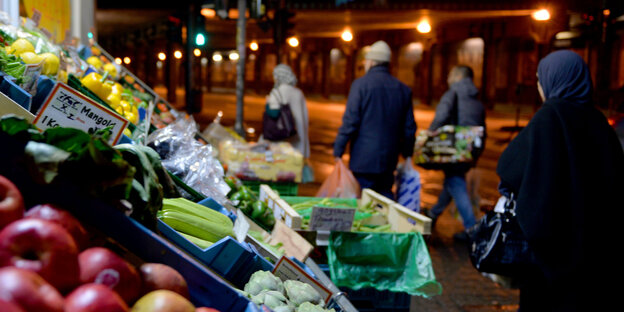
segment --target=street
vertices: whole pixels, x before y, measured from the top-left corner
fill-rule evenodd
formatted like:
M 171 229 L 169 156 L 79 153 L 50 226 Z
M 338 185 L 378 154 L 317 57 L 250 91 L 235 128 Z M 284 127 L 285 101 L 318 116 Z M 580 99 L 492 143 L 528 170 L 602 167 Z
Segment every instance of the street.
M 518 291 L 503 288 L 483 276 L 472 267 L 468 255 L 468 248 L 466 244 L 453 241 L 452 235 L 464 228 L 453 206 L 448 208 L 440 217 L 432 234 L 427 241 L 436 277 L 443 287 L 443 295 L 428 299 L 412 297 L 411 311 L 515 311 L 518 307 Z M 309 131 L 311 146 L 310 162 L 315 174 L 315 182 L 299 185 L 299 196 L 314 196 L 318 188 L 333 169 L 332 145 L 344 111 L 345 101 L 332 101 L 320 99 L 307 99 L 310 120 Z M 504 130 L 516 126 L 515 115 L 496 112 L 488 112 L 487 123 L 488 136 L 485 151 L 479 160 L 477 168 L 469 173 L 469 186 L 476 187 L 480 206 L 493 206 L 499 195 L 497 191 L 498 178 L 495 171 L 498 158 L 512 137 L 512 133 Z M 205 94 L 201 113 L 193 115 L 202 130 L 212 121 L 219 111 L 223 112 L 222 125 L 233 127 L 235 116 L 235 96 L 231 94 L 212 94 Z M 443 174 L 439 171 L 417 168 L 421 176 L 422 186 L 421 207 L 430 207 L 435 204 L 442 187 Z M 246 128 L 260 129 L 265 100 L 263 96 L 247 95 L 245 99 L 244 119 Z M 415 109 L 415 116 L 419 131 L 427 128 L 434 115 L 433 108 L 417 105 Z M 523 113 L 519 121 L 519 126 L 525 126 L 531 116 Z M 178 92 L 178 103 L 183 103 L 183 93 Z M 183 106 L 175 106 L 181 110 Z M 156 89 L 160 93 L 165 91 Z

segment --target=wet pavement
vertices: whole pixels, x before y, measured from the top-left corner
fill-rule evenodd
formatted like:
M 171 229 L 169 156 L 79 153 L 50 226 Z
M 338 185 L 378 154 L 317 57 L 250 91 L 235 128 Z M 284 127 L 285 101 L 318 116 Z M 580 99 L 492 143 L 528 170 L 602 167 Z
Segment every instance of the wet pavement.
M 443 287 L 442 295 L 427 299 L 413 296 L 410 311 L 462 311 L 475 312 L 498 311 L 517 311 L 518 291 L 503 288 L 482 275 L 473 268 L 468 257 L 468 246 L 464 243 L 453 241 L 452 235 L 462 230 L 463 226 L 452 204 L 439 218 L 432 235 L 426 238 L 436 277 Z M 310 163 L 315 173 L 315 182 L 299 185 L 299 196 L 313 196 L 321 184 L 333 169 L 332 145 L 344 111 L 344 100 L 333 101 L 307 98 L 310 121 L 309 132 L 311 144 L 311 152 Z M 487 121 L 488 137 L 485 150 L 478 163 L 477 167 L 468 174 L 469 188 L 473 189 L 473 200 L 482 207 L 493 206 L 498 197 L 497 187 L 498 181 L 495 171 L 497 160 L 514 133 L 505 130 L 517 126 L 515 113 L 497 112 L 488 112 Z M 235 116 L 235 95 L 211 93 L 212 94 L 204 94 L 203 112 L 193 115 L 202 129 L 212 121 L 219 111 L 223 112 L 222 125 L 233 126 Z M 421 207 L 431 207 L 436 201 L 441 189 L 443 174 L 439 171 L 417 168 L 421 176 L 422 186 Z M 264 96 L 245 96 L 245 126 L 259 129 L 265 102 Z M 426 129 L 434 116 L 434 109 L 416 104 L 415 115 L 418 129 Z M 530 114 L 523 114 L 519 119 L 519 125 L 524 127 L 530 118 Z M 183 103 L 183 94 L 178 93 L 178 103 Z M 479 209 L 475 208 L 476 212 L 481 215 Z

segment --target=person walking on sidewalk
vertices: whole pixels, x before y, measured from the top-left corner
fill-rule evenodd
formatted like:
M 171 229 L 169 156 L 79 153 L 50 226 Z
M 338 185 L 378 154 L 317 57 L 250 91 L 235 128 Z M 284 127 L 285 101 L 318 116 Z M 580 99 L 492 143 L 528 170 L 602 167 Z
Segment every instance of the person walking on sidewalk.
M 411 89 L 390 74 L 389 67 L 391 56 L 390 46 L 383 41 L 376 41 L 365 55 L 365 66 L 366 74 L 352 83 L 342 121 L 334 145 L 334 155 L 337 161 L 341 159 L 348 142 L 351 142 L 349 167 L 362 188 L 369 188 L 393 200 L 392 187 L 394 180 L 394 173 L 398 160 L 399 153 L 405 157 L 412 156 L 415 141 L 416 123 L 414 119 Z
M 429 131 L 434 131 L 443 126 L 448 125 L 471 126 L 485 126 L 485 110 L 483 104 L 477 99 L 478 91 L 473 82 L 473 71 L 469 66 L 458 65 L 451 69 L 448 78 L 449 90 L 444 93 L 437 107 L 434 119 L 429 127 Z M 470 199 L 468 193 L 465 175 L 475 163 L 471 164 L 449 164 L 444 171 L 444 179 L 443 188 L 439 196 L 438 201 L 430 210 L 426 210 L 425 214 L 435 222 L 440 215 L 453 199 L 462 218 L 465 231 L 471 228 L 476 222 Z M 466 241 L 469 236 L 463 231 L 454 235 L 457 240 Z M 480 155 L 472 155 L 477 157 Z
M 517 221 L 536 259 L 536 267 L 531 273 L 523 272 L 520 282 L 520 311 L 603 311 L 617 309 L 621 304 L 621 288 L 609 286 L 624 279 L 621 258 L 616 256 L 624 213 L 621 195 L 624 188 L 624 154 L 614 131 L 609 125 L 603 113 L 594 107 L 590 71 L 580 55 L 568 50 L 561 50 L 549 54 L 539 62 L 537 70 L 538 90 L 544 103 L 527 125 L 509 144 L 500 157 L 496 170 L 502 186 L 516 195 Z

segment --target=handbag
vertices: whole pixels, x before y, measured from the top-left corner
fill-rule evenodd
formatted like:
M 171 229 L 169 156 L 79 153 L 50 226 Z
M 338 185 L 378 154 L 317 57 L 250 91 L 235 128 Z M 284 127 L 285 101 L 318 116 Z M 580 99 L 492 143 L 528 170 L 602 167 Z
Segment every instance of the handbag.
M 297 134 L 293 115 L 289 103 L 283 103 L 281 95 L 277 89 L 272 89 L 277 91 L 280 108 L 280 112 L 277 118 L 272 118 L 265 109 L 263 116 L 263 137 L 268 140 L 273 141 L 281 141 L 289 138 Z
M 503 196 L 500 198 L 494 210 L 489 212 L 474 226 L 467 231 L 471 241 L 470 258 L 473 265 L 479 272 L 490 273 L 511 277 L 518 277 L 527 272 L 535 270 L 536 263 L 534 255 L 517 221 L 516 212 L 516 198 L 514 193 L 511 193 L 509 197 Z

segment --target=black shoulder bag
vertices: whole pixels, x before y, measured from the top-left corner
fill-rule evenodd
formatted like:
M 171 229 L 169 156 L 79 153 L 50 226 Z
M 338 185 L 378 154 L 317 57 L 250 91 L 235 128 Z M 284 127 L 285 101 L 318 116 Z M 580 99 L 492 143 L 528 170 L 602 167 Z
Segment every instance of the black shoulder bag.
M 280 112 L 277 118 L 273 118 L 269 116 L 265 109 L 263 116 L 263 137 L 268 140 L 273 141 L 281 141 L 289 138 L 297 134 L 293 115 L 289 103 L 284 103 L 280 92 L 276 88 L 272 90 L 277 91 L 280 108 Z
M 534 255 L 529 246 L 528 242 L 525 238 L 517 221 L 516 212 L 516 197 L 512 192 L 509 198 L 504 196 L 499 199 L 499 202 L 494 210 L 489 212 L 474 226 L 468 230 L 471 242 L 470 258 L 473 265 L 479 272 L 491 273 L 511 277 L 516 277 L 520 276 L 524 273 L 534 270 L 536 263 Z

